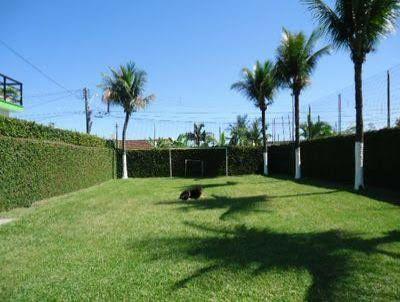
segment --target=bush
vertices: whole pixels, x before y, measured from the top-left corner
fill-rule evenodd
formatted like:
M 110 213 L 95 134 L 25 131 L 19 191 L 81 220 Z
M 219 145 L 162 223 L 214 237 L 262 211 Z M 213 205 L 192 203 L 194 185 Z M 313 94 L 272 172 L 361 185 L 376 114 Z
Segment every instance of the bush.
M 34 122 L 5 117 L 0 115 L 0 136 L 14 137 L 19 138 L 24 138 L 37 139 L 41 140 L 62 142 L 76 145 L 92 147 L 100 147 L 111 146 L 110 143 L 103 139 L 92 135 L 89 135 L 73 131 L 64 130 L 41 125 Z
M 113 178 L 115 163 L 113 150 L 109 148 L 88 147 L 76 146 L 60 143 L 5 137 L 0 137 L 0 211 L 19 206 L 28 206 L 35 201 L 85 188 Z

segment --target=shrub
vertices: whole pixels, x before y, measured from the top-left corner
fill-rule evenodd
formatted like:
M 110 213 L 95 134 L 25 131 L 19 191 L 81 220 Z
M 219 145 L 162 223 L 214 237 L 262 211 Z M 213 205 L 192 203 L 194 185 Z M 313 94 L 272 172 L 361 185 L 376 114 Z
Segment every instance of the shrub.
M 0 211 L 19 206 L 29 206 L 33 202 L 42 199 L 88 187 L 113 178 L 115 163 L 113 150 L 109 148 L 88 147 L 76 146 L 60 143 L 5 137 L 0 137 Z
M 19 138 L 26 138 L 50 141 L 57 141 L 76 145 L 92 147 L 100 147 L 111 146 L 110 143 L 103 139 L 92 135 L 89 135 L 73 131 L 64 130 L 41 125 L 34 122 L 5 117 L 0 115 L 0 136 L 14 137 Z

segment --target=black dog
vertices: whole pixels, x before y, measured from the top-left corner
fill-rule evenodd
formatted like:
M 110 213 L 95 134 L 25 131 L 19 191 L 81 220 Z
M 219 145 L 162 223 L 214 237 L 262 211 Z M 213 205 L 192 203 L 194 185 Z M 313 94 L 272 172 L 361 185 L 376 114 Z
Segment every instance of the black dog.
M 181 193 L 179 198 L 182 200 L 186 200 L 185 201 L 189 199 L 196 199 L 196 200 L 201 197 L 202 193 L 202 187 L 198 186 L 184 191 Z

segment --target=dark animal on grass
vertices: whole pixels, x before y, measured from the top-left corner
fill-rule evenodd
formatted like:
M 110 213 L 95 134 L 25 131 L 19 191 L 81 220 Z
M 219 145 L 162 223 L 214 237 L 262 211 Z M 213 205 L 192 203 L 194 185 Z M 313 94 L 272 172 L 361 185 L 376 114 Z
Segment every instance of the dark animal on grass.
M 200 198 L 202 194 L 202 187 L 198 186 L 184 191 L 181 193 L 179 198 L 182 200 L 186 200 L 185 201 L 189 199 L 196 199 L 196 200 Z

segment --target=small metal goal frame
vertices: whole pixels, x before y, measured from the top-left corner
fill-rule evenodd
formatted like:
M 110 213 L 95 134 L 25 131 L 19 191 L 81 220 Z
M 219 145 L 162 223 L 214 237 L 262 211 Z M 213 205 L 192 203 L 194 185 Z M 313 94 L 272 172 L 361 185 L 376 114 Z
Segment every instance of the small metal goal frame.
M 212 148 L 202 148 L 202 150 L 211 150 L 209 151 L 216 150 L 225 150 L 225 175 L 228 176 L 229 176 L 228 160 L 228 148 L 226 147 L 214 147 Z M 169 162 L 170 178 L 173 178 L 172 159 L 172 151 L 177 150 L 187 150 L 200 149 L 198 148 L 170 148 L 169 151 Z M 189 160 L 192 161 L 201 161 L 202 163 L 202 173 L 204 176 L 204 161 L 200 160 Z M 185 177 L 187 173 L 186 168 L 188 159 L 185 159 Z

